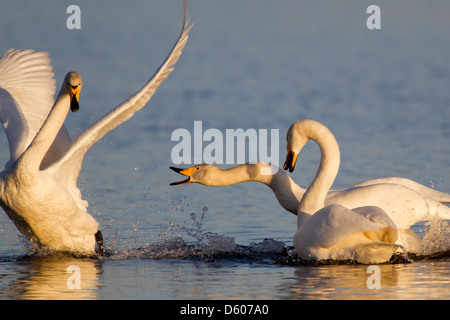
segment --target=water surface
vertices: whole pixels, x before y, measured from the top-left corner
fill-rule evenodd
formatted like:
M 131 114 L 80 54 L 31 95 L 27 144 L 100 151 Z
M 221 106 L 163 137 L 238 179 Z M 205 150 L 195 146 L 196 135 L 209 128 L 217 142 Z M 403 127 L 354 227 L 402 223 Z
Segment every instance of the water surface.
M 265 249 L 276 241 L 290 249 L 296 225 L 295 217 L 281 208 L 268 188 L 262 185 L 250 183 L 224 188 L 209 188 L 198 185 L 170 187 L 180 177 L 167 168 L 173 165 L 170 152 L 176 143 L 171 141 L 172 132 L 181 127 L 193 132 L 194 120 L 202 121 L 203 129 L 279 129 L 279 160 L 285 157 L 285 131 L 294 120 L 309 118 L 322 122 L 333 131 L 341 147 L 341 167 L 333 188 L 345 187 L 363 180 L 386 176 L 401 176 L 449 193 L 450 79 L 448 17 L 450 5 L 447 1 L 376 1 L 381 9 L 381 30 L 368 30 L 366 26 L 368 1 L 211 1 L 189 1 L 189 11 L 195 24 L 189 41 L 174 71 L 158 90 L 148 105 L 129 121 L 107 135 L 88 152 L 78 182 L 84 198 L 90 202 L 90 213 L 100 222 L 106 245 L 113 255 L 100 261 L 58 257 L 27 257 L 31 250 L 5 214 L 0 215 L 0 298 L 7 299 L 395 299 L 449 299 L 449 263 L 447 258 L 381 265 L 381 289 L 367 289 L 367 265 L 299 265 L 281 264 Z M 170 49 L 181 27 L 182 1 L 95 1 L 76 1 L 81 10 L 81 30 L 69 30 L 66 26 L 68 2 L 51 0 L 35 1 L 19 0 L 2 4 L 0 15 L 0 52 L 12 48 L 31 48 L 50 52 L 57 82 L 61 81 L 67 71 L 76 70 L 82 74 L 84 83 L 79 112 L 68 117 L 65 125 L 73 136 L 140 88 L 153 73 Z M 305 188 L 313 179 L 319 158 L 318 147 L 308 144 L 292 177 Z M 67 267 L 77 265 L 81 271 L 81 289 L 69 289 Z M 215 255 L 234 244 L 245 249 L 260 243 L 259 250 L 240 254 Z M 448 248 L 448 231 L 436 231 L 437 251 Z M 6 138 L 2 130 L 0 134 L 0 160 L 5 163 L 9 157 Z M 422 223 L 415 231 L 426 230 Z

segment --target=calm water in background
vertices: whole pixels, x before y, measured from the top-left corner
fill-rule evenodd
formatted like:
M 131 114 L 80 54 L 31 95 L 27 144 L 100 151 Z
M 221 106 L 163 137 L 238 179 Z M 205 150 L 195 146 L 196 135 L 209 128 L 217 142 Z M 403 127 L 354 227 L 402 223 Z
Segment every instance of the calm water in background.
M 98 261 L 63 258 L 24 258 L 30 249 L 5 214 L 0 215 L 0 298 L 175 299 L 293 299 L 350 298 L 373 299 L 420 298 L 450 299 L 449 262 L 425 261 L 381 266 L 381 289 L 368 290 L 366 265 L 293 266 L 273 263 L 272 255 L 264 252 L 281 243 L 290 248 L 295 230 L 296 218 L 281 208 L 268 188 L 255 182 L 224 188 L 209 188 L 198 185 L 169 187 L 181 177 L 171 171 L 172 132 L 179 127 L 193 132 L 193 121 L 202 120 L 203 129 L 279 129 L 279 158 L 281 163 L 285 154 L 285 131 L 294 120 L 309 118 L 321 121 L 333 131 L 341 147 L 341 168 L 333 188 L 345 187 L 365 179 L 387 176 L 402 176 L 449 193 L 450 159 L 450 91 L 450 38 L 447 21 L 450 10 L 449 2 L 376 1 L 381 9 L 381 30 L 368 30 L 366 8 L 373 3 L 362 1 L 318 1 L 196 1 L 189 2 L 189 11 L 196 24 L 183 54 L 174 71 L 158 90 L 146 108 L 95 145 L 86 156 L 79 182 L 84 198 L 90 202 L 90 212 L 100 223 L 111 257 Z M 78 70 L 84 81 L 80 112 L 68 116 L 66 125 L 72 137 L 140 88 L 164 59 L 178 35 L 182 19 L 182 1 L 133 1 L 124 4 L 118 1 L 16 1 L 3 4 L 0 14 L 0 52 L 12 48 L 31 48 L 50 52 L 58 85 L 67 71 Z M 306 187 L 314 177 L 320 155 L 316 146 L 308 144 L 293 175 L 294 180 Z M 72 3 L 81 7 L 81 30 L 68 30 L 66 9 Z M 81 289 L 69 289 L 67 267 L 77 264 L 81 271 Z M 0 134 L 0 160 L 4 163 L 9 157 L 6 138 L 2 130 Z M 207 257 L 218 250 L 229 250 L 240 253 Z M 241 248 L 254 248 L 242 254 Z

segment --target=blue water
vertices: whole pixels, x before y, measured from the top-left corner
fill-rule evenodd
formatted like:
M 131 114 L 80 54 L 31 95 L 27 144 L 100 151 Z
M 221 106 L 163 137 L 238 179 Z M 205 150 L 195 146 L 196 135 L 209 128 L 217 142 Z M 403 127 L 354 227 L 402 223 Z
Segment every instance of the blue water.
M 328 126 L 336 136 L 341 149 L 341 167 L 333 188 L 345 187 L 363 180 L 386 176 L 401 176 L 450 193 L 450 143 L 450 62 L 450 38 L 447 21 L 450 5 L 447 1 L 376 1 L 381 9 L 381 30 L 369 30 L 366 26 L 368 1 L 217 1 L 195 0 L 189 2 L 189 12 L 195 25 L 183 54 L 173 72 L 157 91 L 148 105 L 129 121 L 108 134 L 91 149 L 85 159 L 79 181 L 83 196 L 90 203 L 90 213 L 99 221 L 111 257 L 98 261 L 63 258 L 24 258 L 30 248 L 4 213 L 0 217 L 0 298 L 175 299 L 355 299 L 449 299 L 449 261 L 419 261 L 381 266 L 381 289 L 368 290 L 366 265 L 297 266 L 275 263 L 273 254 L 264 252 L 271 244 L 279 243 L 290 251 L 296 218 L 281 208 L 268 188 L 260 184 L 250 183 L 224 188 L 208 188 L 200 185 L 168 186 L 181 177 L 168 169 L 172 165 L 171 152 L 176 143 L 170 140 L 172 132 L 182 127 L 193 133 L 194 121 L 202 121 L 203 129 L 263 129 L 279 131 L 279 160 L 285 160 L 285 132 L 293 121 L 306 118 L 318 120 Z M 84 83 L 79 112 L 68 116 L 66 126 L 73 136 L 139 89 L 153 73 L 171 48 L 181 28 L 182 1 L 91 1 L 18 1 L 2 3 L 0 14 L 0 52 L 12 48 L 31 48 L 50 52 L 57 82 L 61 81 L 67 71 L 76 70 L 82 74 Z M 314 177 L 320 155 L 316 146 L 308 144 L 292 177 L 305 188 Z M 72 3 L 81 8 L 81 30 L 69 30 L 66 26 L 67 8 Z M 69 265 L 78 265 L 81 271 L 81 289 L 68 289 L 67 282 Z M 2 130 L 0 134 L 0 162 L 6 162 L 9 157 L 6 138 Z M 228 248 L 237 244 L 232 255 L 216 256 L 207 251 Z

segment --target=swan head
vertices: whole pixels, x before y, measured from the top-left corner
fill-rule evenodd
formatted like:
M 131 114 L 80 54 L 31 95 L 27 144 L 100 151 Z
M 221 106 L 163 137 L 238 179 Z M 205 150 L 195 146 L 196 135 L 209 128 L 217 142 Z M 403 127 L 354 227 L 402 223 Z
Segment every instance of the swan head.
M 199 165 L 191 167 L 186 169 L 182 169 L 174 167 L 170 167 L 170 169 L 182 175 L 187 176 L 187 179 L 171 183 L 170 185 L 179 185 L 192 183 L 196 183 L 205 184 L 209 185 L 208 181 L 209 181 L 208 177 L 214 176 L 214 171 L 219 170 L 216 166 L 209 164 L 201 164 Z
M 291 148 L 290 144 L 288 142 L 287 147 L 287 154 L 285 162 L 283 166 L 284 170 L 289 170 L 289 172 L 293 172 L 295 167 L 296 162 L 298 157 L 298 153 L 295 153 Z
M 290 126 L 286 135 L 287 143 L 287 154 L 285 162 L 283 166 L 284 170 L 289 170 L 289 172 L 293 172 L 297 161 L 298 156 L 301 150 L 305 145 L 308 142 L 309 138 L 305 130 L 309 125 L 311 120 L 303 120 L 301 121 L 297 121 Z
M 75 113 L 79 110 L 79 97 L 82 87 L 82 80 L 81 75 L 77 72 L 71 71 L 66 74 L 63 84 L 65 91 L 69 94 L 71 101 L 70 107 L 71 111 Z

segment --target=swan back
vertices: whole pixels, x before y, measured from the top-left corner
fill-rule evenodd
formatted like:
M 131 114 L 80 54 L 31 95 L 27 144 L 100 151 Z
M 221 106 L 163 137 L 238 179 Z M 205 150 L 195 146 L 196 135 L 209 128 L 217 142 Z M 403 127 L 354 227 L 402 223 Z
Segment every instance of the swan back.
M 383 210 L 372 206 L 358 208 L 351 210 L 340 205 L 333 204 L 325 207 L 313 214 L 300 228 L 297 236 L 302 245 L 317 246 L 315 247 L 329 248 L 349 236 L 356 233 L 374 231 L 381 228 L 387 228 L 388 232 L 385 239 L 375 239 L 378 241 L 386 240 L 383 242 L 395 243 L 397 239 L 398 235 L 396 226 Z
M 299 229 L 294 237 L 294 244 L 297 252 L 302 258 L 318 260 L 335 259 L 341 260 L 354 259 L 362 263 L 379 263 L 388 261 L 399 246 L 395 244 L 398 238 L 398 234 L 397 227 L 381 208 L 371 206 L 358 208 L 351 210 L 339 205 L 329 205 L 314 213 Z

